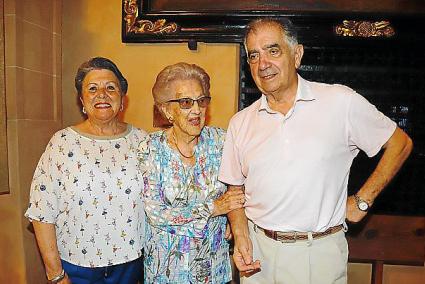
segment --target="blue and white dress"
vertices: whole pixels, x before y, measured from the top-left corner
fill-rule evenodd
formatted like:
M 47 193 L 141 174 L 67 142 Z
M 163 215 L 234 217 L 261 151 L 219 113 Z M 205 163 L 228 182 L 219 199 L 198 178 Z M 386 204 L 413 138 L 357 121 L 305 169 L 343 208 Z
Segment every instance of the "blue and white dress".
M 140 162 L 144 185 L 145 208 L 147 221 L 145 234 L 146 240 L 144 250 L 144 269 L 145 283 L 211 283 L 216 284 L 226 283 L 231 280 L 231 271 L 229 255 L 229 244 L 224 238 L 227 220 L 225 216 L 211 217 L 214 201 L 226 191 L 226 186 L 217 180 L 225 134 L 222 129 L 210 127 L 204 127 L 195 150 L 196 163 L 193 167 L 183 164 L 178 153 L 168 146 L 165 131 L 151 133 L 140 145 Z

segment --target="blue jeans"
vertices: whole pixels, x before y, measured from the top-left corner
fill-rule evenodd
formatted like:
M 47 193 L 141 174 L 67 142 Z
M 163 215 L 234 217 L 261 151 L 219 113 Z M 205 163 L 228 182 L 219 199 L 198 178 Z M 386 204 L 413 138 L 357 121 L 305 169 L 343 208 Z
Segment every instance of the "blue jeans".
M 78 266 L 62 260 L 62 264 L 63 268 L 72 282 L 74 284 L 137 284 L 138 282 L 143 283 L 143 262 L 141 257 L 137 259 L 126 263 L 111 266 L 101 267 L 94 267 L 96 268 Z

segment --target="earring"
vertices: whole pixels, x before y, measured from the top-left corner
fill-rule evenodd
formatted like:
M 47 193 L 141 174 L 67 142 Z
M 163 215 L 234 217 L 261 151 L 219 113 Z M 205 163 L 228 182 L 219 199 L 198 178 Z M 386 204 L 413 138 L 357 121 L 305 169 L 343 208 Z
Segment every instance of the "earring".
M 84 106 L 82 108 L 82 112 L 83 114 L 87 114 L 87 113 Z

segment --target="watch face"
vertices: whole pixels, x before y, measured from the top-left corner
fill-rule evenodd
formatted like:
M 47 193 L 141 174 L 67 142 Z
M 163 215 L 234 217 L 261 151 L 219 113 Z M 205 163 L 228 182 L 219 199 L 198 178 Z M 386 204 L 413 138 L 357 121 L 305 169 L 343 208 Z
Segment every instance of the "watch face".
M 358 206 L 360 210 L 365 211 L 367 210 L 369 206 L 368 205 L 366 202 L 362 201 L 358 203 Z

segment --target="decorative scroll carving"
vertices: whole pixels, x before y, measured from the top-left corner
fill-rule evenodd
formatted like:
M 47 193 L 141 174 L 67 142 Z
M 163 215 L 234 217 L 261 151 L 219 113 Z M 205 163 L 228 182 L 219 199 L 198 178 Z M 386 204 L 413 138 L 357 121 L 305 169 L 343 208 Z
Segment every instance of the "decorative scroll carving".
M 364 37 L 391 37 L 396 34 L 389 21 L 370 22 L 368 21 L 356 21 L 344 20 L 343 24 L 336 26 L 335 31 L 337 35 L 345 36 Z
M 125 14 L 124 19 L 126 23 L 126 33 L 147 34 L 166 34 L 173 33 L 177 32 L 178 28 L 177 24 L 173 22 L 167 23 L 166 19 L 159 19 L 153 22 L 145 19 L 137 20 L 138 14 L 138 7 L 137 0 L 125 0 L 123 9 Z

